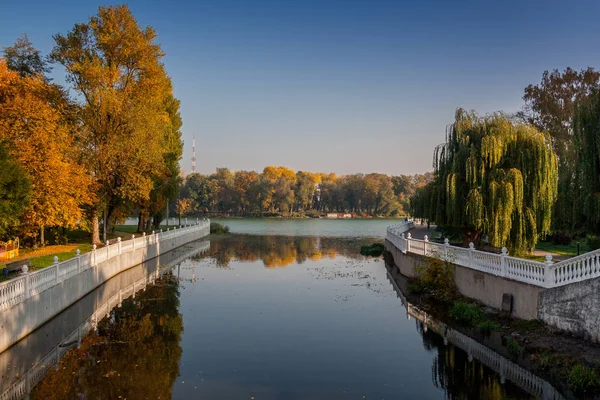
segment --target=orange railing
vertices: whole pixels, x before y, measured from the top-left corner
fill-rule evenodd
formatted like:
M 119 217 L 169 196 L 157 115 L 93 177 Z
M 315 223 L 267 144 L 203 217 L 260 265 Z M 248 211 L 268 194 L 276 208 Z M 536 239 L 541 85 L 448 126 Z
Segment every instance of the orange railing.
M 0 242 L 0 261 L 13 259 L 19 255 L 19 238 L 15 238 L 17 239 L 6 242 Z

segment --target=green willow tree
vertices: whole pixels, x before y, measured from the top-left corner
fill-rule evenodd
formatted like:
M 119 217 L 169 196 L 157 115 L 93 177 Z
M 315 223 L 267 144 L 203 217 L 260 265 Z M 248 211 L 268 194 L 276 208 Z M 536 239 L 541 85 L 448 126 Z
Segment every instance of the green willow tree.
M 456 121 L 448 127 L 446 143 L 437 147 L 434 156 L 435 179 L 418 193 L 413 202 L 413 211 L 417 217 L 425 217 L 445 228 L 458 228 L 465 234 L 465 241 L 478 241 L 481 234 L 486 234 L 491 245 L 499 247 L 505 246 L 514 251 L 520 252 L 534 248 L 539 237 L 549 233 L 553 205 L 557 195 L 558 167 L 557 157 L 553 151 L 550 137 L 529 125 L 513 121 L 500 114 L 483 117 L 459 108 L 456 113 Z
M 580 211 L 579 220 L 584 222 L 585 227 L 595 234 L 600 233 L 600 90 L 595 90 L 585 99 L 577 103 L 573 121 L 574 138 L 578 155 L 578 163 L 576 185 L 580 189 L 580 194 L 577 199 L 575 209 Z

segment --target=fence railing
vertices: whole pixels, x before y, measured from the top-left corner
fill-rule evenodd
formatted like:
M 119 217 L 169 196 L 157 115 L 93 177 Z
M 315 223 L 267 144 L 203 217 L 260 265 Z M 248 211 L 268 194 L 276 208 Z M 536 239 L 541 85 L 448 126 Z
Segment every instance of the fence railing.
M 434 257 L 471 269 L 545 288 L 551 288 L 600 277 L 600 249 L 556 263 L 552 261 L 552 255 L 546 255 L 546 261 L 542 262 L 509 256 L 507 249 L 503 248 L 500 254 L 475 250 L 472 242 L 468 248 L 450 246 L 447 238 L 443 243 L 430 242 L 427 236 L 422 240 L 413 238 L 410 233 L 405 234 L 407 225 L 395 225 L 388 227 L 386 239 L 402 252 Z
M 133 234 L 130 240 L 122 241 L 120 236 L 114 244 L 107 243 L 103 248 L 98 248 L 94 244 L 90 253 L 81 255 L 78 249 L 75 257 L 62 262 L 55 256 L 53 265 L 37 271 L 29 273 L 25 272 L 16 278 L 0 283 L 0 311 L 5 310 L 62 282 L 84 271 L 110 259 L 125 253 L 132 252 L 141 248 L 148 248 L 162 241 L 185 235 L 192 232 L 204 229 L 210 226 L 210 220 L 201 220 L 192 225 L 176 228 L 156 231 L 148 235 L 144 234 L 136 238 Z
M 97 307 L 90 317 L 89 317 L 55 347 L 37 362 L 2 394 L 0 394 L 0 400 L 19 400 L 25 398 L 30 392 L 44 377 L 50 368 L 57 366 L 63 356 L 72 348 L 76 346 L 79 347 L 83 338 L 90 332 L 97 329 L 97 325 L 104 317 L 109 316 L 111 311 L 116 307 L 120 307 L 122 302 L 130 297 L 134 297 L 141 290 L 145 291 L 148 285 L 152 285 L 156 279 L 164 274 L 176 265 L 189 258 L 193 254 L 203 253 L 209 250 L 210 244 L 207 242 L 192 251 L 184 254 L 169 263 L 168 268 L 160 268 L 145 276 L 126 287 L 121 289 L 113 295 L 104 303 Z

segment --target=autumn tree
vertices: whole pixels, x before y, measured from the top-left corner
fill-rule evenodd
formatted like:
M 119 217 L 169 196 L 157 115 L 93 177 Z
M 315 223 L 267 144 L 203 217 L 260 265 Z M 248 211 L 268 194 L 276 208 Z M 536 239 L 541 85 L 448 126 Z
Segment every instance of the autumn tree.
M 192 206 L 193 202 L 192 199 L 186 198 L 181 198 L 183 199 L 178 199 L 176 202 L 176 212 L 179 218 L 179 224 L 181 227 L 181 217 L 186 215 L 192 211 Z
M 600 72 L 590 68 L 579 71 L 567 68 L 563 71 L 556 70 L 543 72 L 541 83 L 534 85 L 529 85 L 524 91 L 523 99 L 525 103 L 523 108 L 518 114 L 523 120 L 534 125 L 540 130 L 549 132 L 552 139 L 553 148 L 559 157 L 559 188 L 553 221 L 553 225 L 558 229 L 572 230 L 580 227 L 583 222 L 578 217 L 580 209 L 575 201 L 579 196 L 579 189 L 576 185 L 577 159 L 579 153 L 573 135 L 573 121 L 576 103 L 583 100 L 595 89 L 600 88 Z
M 89 177 L 84 169 L 79 163 L 80 152 L 74 141 L 74 133 L 77 129 L 62 111 L 62 107 L 68 107 L 60 91 L 53 85 L 49 85 L 41 75 L 22 75 L 9 69 L 4 61 L 0 60 L 0 141 L 4 142 L 8 151 L 30 179 L 32 190 L 31 200 L 21 220 L 23 233 L 34 237 L 39 230 L 42 244 L 44 243 L 44 228 L 53 226 L 76 227 L 82 218 L 82 207 L 90 202 L 93 198 L 89 191 Z
M 18 38 L 14 45 L 3 48 L 3 52 L 4 58 L 9 69 L 17 72 L 23 77 L 36 75 L 41 77 L 50 72 L 52 70 L 42 56 L 40 51 L 29 41 L 28 36 L 25 34 Z
M 85 149 L 83 162 L 93 179 L 93 190 L 97 195 L 97 199 L 88 210 L 92 224 L 92 242 L 99 242 L 98 214 L 104 212 L 104 227 L 116 209 L 128 204 L 141 204 L 148 201 L 155 184 L 155 180 L 164 168 L 165 140 L 168 131 L 172 131 L 174 122 L 165 104 L 172 94 L 171 82 L 161 61 L 163 56 L 160 46 L 154 42 L 157 34 L 151 27 L 141 28 L 126 5 L 99 7 L 98 14 L 91 17 L 87 23 L 77 23 L 67 35 L 58 34 L 54 36 L 56 43 L 51 54 L 51 59 L 65 66 L 68 82 L 80 101 L 78 114 L 81 125 L 81 133 L 78 139 Z
M 580 190 L 579 195 L 575 200 L 575 208 L 578 212 L 577 219 L 582 221 L 581 225 L 595 234 L 600 234 L 600 90 L 595 90 L 585 99 L 581 99 L 576 104 L 573 123 L 574 139 L 578 153 L 575 184 Z
M 455 121 L 448 129 L 446 143 L 438 147 L 435 154 L 435 178 L 416 200 L 426 204 L 414 208 L 417 217 L 425 217 L 446 228 L 460 228 L 468 241 L 476 241 L 482 233 L 487 234 L 492 245 L 497 247 L 506 246 L 515 251 L 524 251 L 534 248 L 540 236 L 547 234 L 550 229 L 552 209 L 557 194 L 558 164 L 549 135 L 539 131 L 530 125 L 513 121 L 500 114 L 482 117 L 458 108 Z

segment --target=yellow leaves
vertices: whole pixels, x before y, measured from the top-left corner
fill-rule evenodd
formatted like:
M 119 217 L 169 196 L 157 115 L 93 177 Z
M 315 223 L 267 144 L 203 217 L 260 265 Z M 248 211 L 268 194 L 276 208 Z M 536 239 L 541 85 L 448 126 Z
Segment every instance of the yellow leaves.
M 81 207 L 91 201 L 92 195 L 88 189 L 90 180 L 83 167 L 77 163 L 78 152 L 73 143 L 73 133 L 75 129 L 51 103 L 59 92 L 39 76 L 23 77 L 12 71 L 8 70 L 4 62 L 0 60 L 0 139 L 8 144 L 9 150 L 30 177 L 32 184 L 32 200 L 29 208 L 24 217 L 24 224 L 32 228 L 59 225 L 73 228 L 82 217 Z

